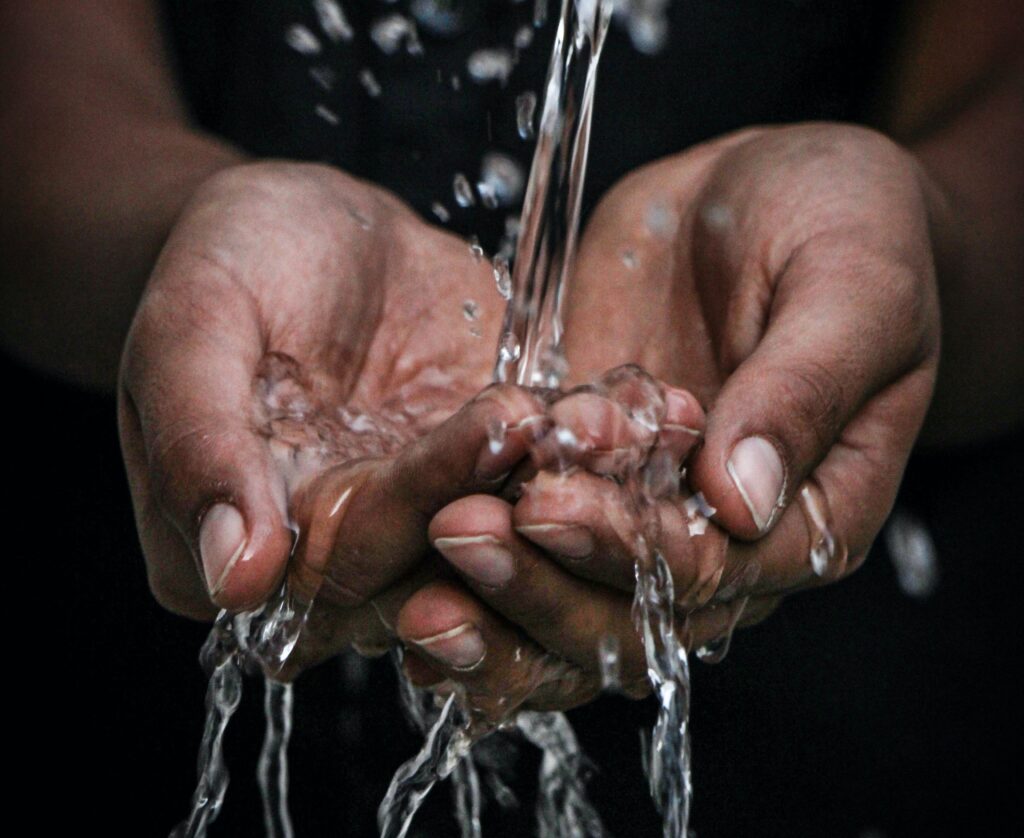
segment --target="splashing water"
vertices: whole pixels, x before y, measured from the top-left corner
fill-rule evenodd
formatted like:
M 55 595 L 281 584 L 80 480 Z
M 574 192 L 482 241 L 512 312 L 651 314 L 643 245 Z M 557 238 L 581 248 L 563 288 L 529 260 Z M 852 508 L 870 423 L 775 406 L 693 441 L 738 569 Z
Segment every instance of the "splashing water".
M 521 218 L 509 301 L 495 369 L 495 380 L 556 389 L 566 373 L 561 312 L 576 245 L 598 63 L 614 5 L 611 0 L 563 0 L 547 81 L 537 143 Z M 646 767 L 652 796 L 663 816 L 665 838 L 685 837 L 690 797 L 688 726 L 689 676 L 687 653 L 674 628 L 674 590 L 665 559 L 657 550 L 657 524 L 647 476 L 634 469 L 623 484 L 638 528 L 634 616 L 644 647 L 650 680 L 660 703 Z M 203 837 L 220 810 L 228 778 L 222 751 L 223 733 L 241 697 L 242 663 L 256 661 L 270 677 L 280 672 L 302 629 L 311 604 L 294 603 L 286 583 L 277 596 L 257 611 L 218 619 L 203 654 L 211 675 L 206 726 L 200 757 L 200 779 L 189 818 L 172 835 Z M 480 836 L 481 782 L 472 753 L 474 742 L 494 731 L 498 722 L 481 723 L 456 692 L 439 705 L 403 680 L 403 700 L 412 721 L 426 734 L 423 749 L 397 771 L 377 814 L 382 837 L 404 838 L 424 798 L 438 781 L 452 777 L 462 838 Z M 587 799 L 581 777 L 584 760 L 568 721 L 559 713 L 515 712 L 539 685 L 566 675 L 561 665 L 546 660 L 523 695 L 505 700 L 506 714 L 526 739 L 543 750 L 537 817 L 541 838 L 605 834 L 598 815 Z M 269 835 L 292 835 L 286 804 L 287 768 L 285 754 L 291 720 L 290 688 L 267 681 L 267 732 L 259 772 Z M 414 23 L 397 15 L 380 19 L 370 35 L 383 52 L 421 53 Z M 319 41 L 308 31 L 294 26 L 288 37 L 290 46 L 309 55 L 320 51 Z M 474 202 L 470 182 L 460 174 L 454 184 L 456 203 L 465 208 Z M 531 133 L 533 104 L 526 98 L 520 106 L 520 132 Z M 477 81 L 505 79 L 504 63 L 488 57 L 502 72 L 469 72 Z M 643 371 L 633 368 L 624 377 L 656 388 Z M 544 25 L 548 4 L 536 0 L 535 25 Z M 657 412 L 660 395 L 652 395 L 642 410 Z M 609 650 L 607 680 L 612 683 L 615 652 Z M 818 551 L 831 560 L 833 551 L 827 542 Z M 499 288 L 506 272 L 495 267 Z M 557 445 L 575 444 L 558 436 Z
M 499 354 L 494 376 L 497 381 L 556 388 L 561 378 L 542 363 L 542 355 L 559 354 L 563 329 L 561 307 L 576 246 L 598 64 L 613 7 L 605 0 L 564 0 L 547 77 L 541 122 L 522 214 L 513 277 L 513 297 L 506 314 L 501 345 L 518 345 L 519 352 Z

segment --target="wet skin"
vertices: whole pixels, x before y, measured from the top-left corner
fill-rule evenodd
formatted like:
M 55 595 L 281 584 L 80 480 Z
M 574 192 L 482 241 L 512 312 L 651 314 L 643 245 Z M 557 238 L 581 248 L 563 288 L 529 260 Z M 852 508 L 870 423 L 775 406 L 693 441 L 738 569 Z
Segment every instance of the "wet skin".
M 487 264 L 474 261 L 464 243 L 425 224 L 383 192 L 322 167 L 263 164 L 229 170 L 208 182 L 185 210 L 161 257 L 135 320 L 122 367 L 120 416 L 125 456 L 153 590 L 164 605 L 193 616 L 254 605 L 272 592 L 290 566 L 296 584 L 318 599 L 299 667 L 352 643 L 373 651 L 399 639 L 408 648 L 407 671 L 420 684 L 464 683 L 481 703 L 533 690 L 530 707 L 567 707 L 590 698 L 598 688 L 596 646 L 604 633 L 620 635 L 625 683 L 633 693 L 643 692 L 643 662 L 630 617 L 632 577 L 629 529 L 616 502 L 613 452 L 636 444 L 635 432 L 613 399 L 575 396 L 548 407 L 521 389 L 486 388 L 501 314 Z M 744 620 L 763 618 L 782 594 L 819 582 L 807 560 L 809 529 L 793 497 L 809 475 L 820 485 L 851 558 L 835 577 L 857 566 L 885 518 L 932 391 L 938 348 L 938 318 L 923 179 L 910 157 L 876 134 L 838 126 L 801 126 L 729 137 L 637 171 L 607 195 L 584 234 L 569 312 L 569 361 L 578 382 L 625 362 L 637 362 L 672 388 L 660 434 L 643 448 L 686 463 L 689 486 L 708 497 L 722 530 L 690 538 L 676 498 L 662 502 L 662 532 L 683 608 L 714 601 L 689 621 L 694 644 L 725 630 L 748 594 Z M 590 443 L 570 477 L 541 474 L 522 488 L 529 446 L 556 421 Z M 370 416 L 386 416 L 398 406 L 432 406 L 383 440 L 351 433 L 326 418 L 312 437 L 301 429 L 308 418 L 333 416 L 340 405 Z M 288 388 L 308 395 L 296 410 L 273 416 L 256 407 L 269 362 L 285 369 Z M 498 420 L 515 429 L 498 456 L 489 455 L 488 430 Z M 483 303 L 476 338 L 460 312 L 469 296 Z M 734 455 L 741 439 L 765 440 L 746 447 L 746 467 Z M 301 532 L 292 563 L 289 517 Z M 783 485 L 750 485 L 766 473 Z M 317 450 L 313 465 L 297 451 Z

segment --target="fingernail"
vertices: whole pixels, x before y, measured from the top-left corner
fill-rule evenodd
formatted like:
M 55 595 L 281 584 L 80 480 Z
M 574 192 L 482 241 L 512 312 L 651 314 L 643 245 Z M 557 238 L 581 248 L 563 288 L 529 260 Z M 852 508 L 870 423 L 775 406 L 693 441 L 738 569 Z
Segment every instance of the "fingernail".
M 218 503 L 209 508 L 202 520 L 199 536 L 200 556 L 208 589 L 211 596 L 215 596 L 222 590 L 229 574 L 243 553 L 247 542 L 247 536 L 244 519 L 241 514 L 233 505 L 226 503 Z
M 470 623 L 464 623 L 452 629 L 427 638 L 410 641 L 426 653 L 452 668 L 459 670 L 468 670 L 477 666 L 483 659 L 486 651 L 483 639 L 479 631 Z
M 519 533 L 544 549 L 556 554 L 578 559 L 586 558 L 593 554 L 595 548 L 593 536 L 585 527 L 556 524 L 538 524 L 536 525 L 524 525 L 516 528 Z
M 476 582 L 491 587 L 499 587 L 508 582 L 514 574 L 514 560 L 512 555 L 494 536 L 488 535 L 440 538 L 434 540 L 434 545 L 457 569 Z
M 785 485 L 785 472 L 781 458 L 775 446 L 762 437 L 750 437 L 738 442 L 727 464 L 727 470 L 743 499 L 759 532 L 764 532 L 771 523 L 775 511 L 781 503 Z
M 692 422 L 695 415 L 699 413 L 699 409 L 695 407 L 695 398 L 686 391 L 673 388 L 665 388 L 665 418 L 663 424 L 683 428 L 695 434 L 700 432 L 696 429 L 688 426 L 686 422 Z

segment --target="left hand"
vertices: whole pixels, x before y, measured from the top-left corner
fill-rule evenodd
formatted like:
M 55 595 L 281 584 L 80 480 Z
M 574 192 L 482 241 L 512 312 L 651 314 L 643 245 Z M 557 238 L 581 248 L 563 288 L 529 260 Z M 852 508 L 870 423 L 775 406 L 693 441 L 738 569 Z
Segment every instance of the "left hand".
M 678 591 L 691 594 L 695 580 L 705 580 L 702 598 L 737 603 L 751 596 L 751 618 L 768 612 L 779 595 L 844 576 L 860 564 L 887 516 L 932 394 L 938 359 L 939 317 L 928 217 L 928 184 L 911 156 L 878 134 L 848 125 L 805 125 L 733 134 L 636 171 L 614 188 L 595 212 L 583 240 L 569 301 L 568 354 L 575 381 L 584 381 L 617 364 L 636 362 L 670 385 L 686 386 L 708 410 L 704 443 L 687 467 L 688 483 L 717 510 L 714 521 L 735 537 L 726 549 L 681 551 L 673 567 Z M 507 618 L 500 622 L 456 588 L 426 588 L 407 603 L 397 625 L 406 642 L 467 624 L 482 630 L 488 649 L 541 649 L 574 665 L 574 676 L 545 689 L 546 706 L 570 706 L 596 692 L 598 639 L 610 631 L 620 635 L 624 662 L 642 663 L 629 614 L 633 574 L 601 479 L 579 471 L 563 480 L 539 480 L 514 507 L 493 498 L 466 497 L 439 513 L 431 527 L 431 540 L 482 536 L 513 555 L 512 574 L 498 585 L 467 574 L 466 551 L 448 556 L 474 593 Z M 409 666 L 421 683 L 451 678 L 493 695 L 506 694 L 520 671 L 495 651 L 493 668 L 484 664 L 471 675 L 451 670 L 434 658 L 418 656 Z M 816 569 L 808 557 L 818 535 L 817 515 L 837 541 L 832 559 Z M 707 620 L 727 625 L 734 616 L 713 605 Z M 482 550 L 476 566 L 495 564 Z

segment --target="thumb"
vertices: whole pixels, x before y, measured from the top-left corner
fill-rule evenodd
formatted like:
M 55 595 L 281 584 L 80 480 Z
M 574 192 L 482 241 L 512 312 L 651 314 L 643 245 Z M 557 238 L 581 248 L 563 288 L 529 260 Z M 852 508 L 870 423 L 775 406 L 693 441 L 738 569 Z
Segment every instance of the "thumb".
M 716 521 L 740 538 L 755 539 L 769 531 L 803 482 L 830 451 L 848 423 L 872 396 L 926 360 L 930 343 L 913 289 L 918 285 L 900 266 L 878 264 L 869 269 L 836 264 L 836 256 L 804 251 L 791 260 L 775 291 L 765 329 L 752 348 L 729 344 L 727 334 L 722 357 L 738 359 L 724 365 L 734 368 L 708 412 L 705 443 L 688 469 L 690 482 L 717 510 Z M 923 417 L 926 400 L 893 419 L 913 426 L 911 440 Z
M 260 358 L 262 341 L 249 305 L 213 267 L 200 267 L 172 293 L 159 288 L 143 300 L 129 336 L 122 365 L 120 416 L 122 446 L 151 585 L 158 600 L 170 609 L 197 617 L 210 611 L 210 601 L 228 610 L 240 610 L 263 602 L 282 580 L 293 538 L 286 524 L 284 482 L 275 468 L 266 441 L 255 432 L 253 420 L 253 381 Z

